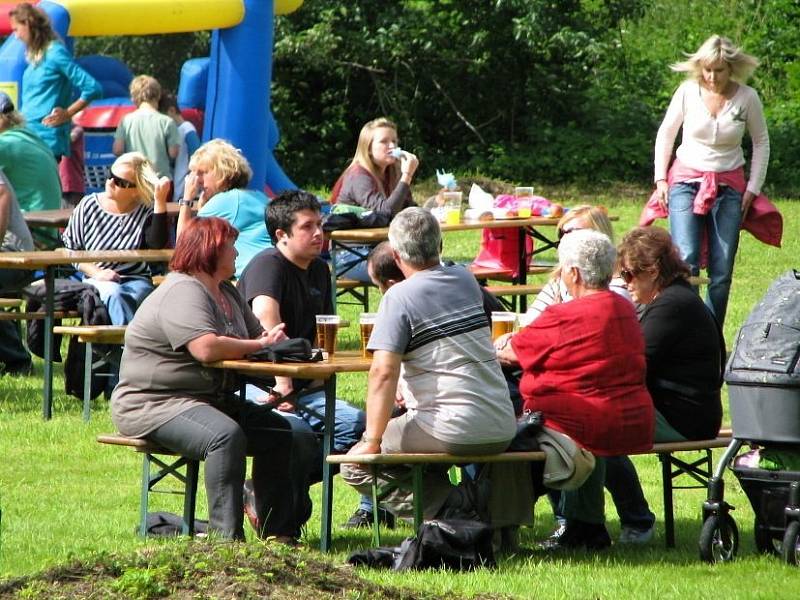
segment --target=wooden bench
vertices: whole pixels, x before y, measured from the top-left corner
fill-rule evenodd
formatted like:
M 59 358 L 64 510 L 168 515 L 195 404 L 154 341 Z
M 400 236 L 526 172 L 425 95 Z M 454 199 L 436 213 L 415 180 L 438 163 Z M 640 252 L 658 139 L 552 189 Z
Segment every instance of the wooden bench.
M 517 297 L 522 296 L 537 295 L 544 287 L 539 284 L 525 284 L 523 285 L 509 285 L 485 286 L 486 291 L 492 293 L 505 307 L 514 312 L 517 310 Z M 507 297 L 511 297 L 509 300 Z
M 365 312 L 369 312 L 369 288 L 373 285 L 357 280 L 342 278 L 336 279 L 336 298 L 346 295 L 350 295 L 356 300 L 355 304 L 359 304 L 363 306 Z M 340 302 L 343 304 L 349 304 L 346 302 Z
M 7 310 L 20 310 L 23 303 L 23 299 L 13 298 L 0 298 L 0 309 Z
M 8 312 L 0 311 L 0 320 L 6 321 L 39 320 L 43 320 L 46 315 L 44 312 Z M 79 318 L 80 314 L 75 311 L 55 311 L 53 314 L 54 319 Z
M 713 469 L 711 449 L 727 447 L 731 441 L 730 430 L 722 430 L 719 437 L 708 440 L 662 443 L 655 444 L 651 450 L 637 454 L 656 454 L 661 462 L 666 546 L 671 548 L 675 546 L 673 493 L 677 489 L 707 488 Z M 382 465 L 410 465 L 412 472 L 412 487 L 414 498 L 414 526 L 416 531 L 422 522 L 422 490 L 423 470 L 427 464 L 448 464 L 453 465 L 499 463 L 522 463 L 542 461 L 546 458 L 542 451 L 526 452 L 509 452 L 493 455 L 459 456 L 442 453 L 418 454 L 366 454 L 353 456 L 347 455 L 329 455 L 326 460 L 331 464 L 356 464 L 369 466 L 375 476 Z M 379 507 L 376 475 L 373 484 L 373 540 L 376 545 L 380 544 L 379 520 L 377 513 Z M 705 454 L 700 458 L 687 461 L 677 458 L 674 453 L 699 451 Z M 675 480 L 684 474 L 695 481 L 697 485 L 675 485 Z
M 138 531 L 140 536 L 147 537 L 147 518 L 150 493 L 170 493 L 183 495 L 182 531 L 183 535 L 194 535 L 195 523 L 196 497 L 199 471 L 199 461 L 187 458 L 144 439 L 130 438 L 115 434 L 104 434 L 97 437 L 99 443 L 128 447 L 143 455 L 143 464 L 140 495 L 140 509 Z M 178 491 L 155 489 L 158 483 L 170 477 L 182 485 Z M 168 459 L 158 457 L 173 457 Z M 184 467 L 184 472 L 179 471 Z
M 93 350 L 93 344 L 114 345 L 120 345 L 124 343 L 125 326 L 54 326 L 53 333 L 57 335 L 72 335 L 78 337 L 78 341 L 85 344 L 84 380 L 83 397 L 83 420 L 87 422 L 90 418 L 91 398 L 91 378 L 93 368 L 103 361 L 108 360 L 108 355 L 104 356 L 98 361 L 94 361 Z

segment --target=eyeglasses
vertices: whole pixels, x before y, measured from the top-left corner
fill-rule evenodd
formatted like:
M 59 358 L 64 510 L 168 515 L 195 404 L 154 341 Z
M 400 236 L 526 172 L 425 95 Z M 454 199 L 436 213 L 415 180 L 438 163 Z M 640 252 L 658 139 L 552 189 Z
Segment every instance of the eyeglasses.
M 620 271 L 620 275 L 627 285 L 632 282 L 631 281 L 642 271 L 638 269 L 623 269 Z
M 117 187 L 125 189 L 131 189 L 137 187 L 137 184 L 135 183 L 120 177 L 116 175 L 112 172 L 110 172 L 110 178 Z
M 560 240 L 566 235 L 572 232 L 582 230 L 587 228 L 576 226 L 571 228 L 565 229 L 563 230 L 559 229 L 557 234 L 558 236 L 559 241 Z

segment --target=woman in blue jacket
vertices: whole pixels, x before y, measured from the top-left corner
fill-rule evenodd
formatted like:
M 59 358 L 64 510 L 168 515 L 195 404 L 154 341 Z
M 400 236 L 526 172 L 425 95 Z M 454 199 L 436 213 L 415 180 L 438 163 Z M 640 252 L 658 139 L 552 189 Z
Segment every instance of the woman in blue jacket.
M 70 154 L 70 130 L 72 117 L 88 105 L 90 101 L 100 98 L 102 93 L 101 85 L 75 62 L 67 49 L 53 30 L 46 14 L 25 1 L 9 12 L 11 27 L 18 39 L 26 46 L 26 57 L 28 64 L 24 72 L 22 82 L 22 102 L 21 111 L 30 129 L 37 133 L 52 151 L 57 161 Z M 73 102 L 73 86 L 79 90 L 81 96 Z

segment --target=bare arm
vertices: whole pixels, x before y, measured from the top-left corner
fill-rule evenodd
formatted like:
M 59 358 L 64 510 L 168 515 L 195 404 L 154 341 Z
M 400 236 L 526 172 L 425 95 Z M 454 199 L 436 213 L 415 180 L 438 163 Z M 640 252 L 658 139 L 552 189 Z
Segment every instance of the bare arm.
M 384 350 L 376 350 L 373 359 L 368 378 L 368 391 L 366 403 L 367 423 L 363 441 L 352 448 L 348 454 L 358 454 L 379 453 L 381 441 L 391 416 L 396 398 L 402 355 Z
M 239 359 L 250 353 L 259 350 L 283 337 L 283 324 L 263 333 L 261 337 L 252 340 L 235 338 L 208 333 L 194 339 L 187 343 L 187 348 L 192 356 L 200 362 L 212 362 L 222 360 Z
M 168 147 L 168 153 L 169 157 L 173 159 L 177 158 L 178 155 L 180 150 L 180 145 L 173 145 Z
M 112 151 L 114 155 L 119 156 L 123 154 L 125 150 L 125 143 L 123 139 L 115 139 L 112 146 Z
M 183 200 L 192 200 L 197 197 L 199 190 L 198 178 L 194 172 L 189 172 L 185 178 L 184 193 Z M 192 207 L 185 205 L 181 205 L 179 212 L 176 230 L 176 241 L 179 239 L 183 229 L 186 227 L 193 217 Z
M 251 307 L 254 314 L 264 329 L 268 330 L 282 323 L 279 303 L 272 297 L 265 295 L 260 295 L 253 298 Z M 275 377 L 276 383 L 274 390 L 284 396 L 290 394 L 293 390 L 292 379 L 288 377 Z M 277 400 L 277 397 L 272 400 Z

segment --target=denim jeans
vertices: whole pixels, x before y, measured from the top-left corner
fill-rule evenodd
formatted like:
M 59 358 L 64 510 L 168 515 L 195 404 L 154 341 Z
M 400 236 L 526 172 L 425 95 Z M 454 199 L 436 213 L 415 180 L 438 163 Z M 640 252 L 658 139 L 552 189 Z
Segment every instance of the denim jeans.
M 20 330 L 18 322 L 12 321 L 0 321 L 0 362 L 10 369 L 23 367 L 31 362 L 31 356 L 24 346 L 20 336 Z M 0 270 L 0 293 L 17 292 L 32 280 L 33 272 L 29 271 L 13 269 Z
M 146 438 L 193 459 L 205 460 L 204 476 L 209 509 L 209 528 L 228 538 L 243 539 L 243 487 L 248 453 L 253 455 L 252 475 L 258 514 L 265 526 L 265 534 L 298 537 L 301 526 L 311 514 L 311 502 L 308 496 L 308 481 L 306 475 L 313 457 L 304 452 L 302 440 L 295 436 L 286 420 L 272 410 L 244 402 L 220 408 L 209 405 L 192 408 L 178 415 L 149 434 Z
M 715 203 L 707 215 L 696 215 L 693 211 L 693 203 L 700 183 L 676 183 L 669 190 L 669 212 L 670 228 L 673 241 L 679 249 L 681 256 L 690 266 L 694 273 L 699 273 L 702 243 L 705 236 L 708 242 L 707 270 L 710 281 L 707 292 L 706 302 L 720 324 L 724 323 L 742 219 L 741 208 L 742 195 L 728 186 L 720 186 Z
M 112 325 L 126 325 L 132 321 L 135 311 L 144 299 L 153 291 L 154 287 L 149 277 L 123 277 L 122 281 L 118 282 L 112 281 L 101 281 L 91 278 L 85 278 L 84 282 L 91 285 L 97 289 L 102 301 L 106 305 Z
M 333 261 L 335 270 L 338 278 L 355 280 L 369 284 L 372 283 L 368 273 L 366 258 L 373 248 L 372 246 L 351 246 L 352 250 L 345 248 L 338 248 L 334 254 Z

